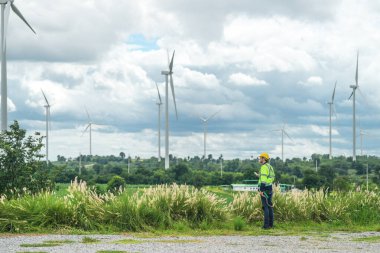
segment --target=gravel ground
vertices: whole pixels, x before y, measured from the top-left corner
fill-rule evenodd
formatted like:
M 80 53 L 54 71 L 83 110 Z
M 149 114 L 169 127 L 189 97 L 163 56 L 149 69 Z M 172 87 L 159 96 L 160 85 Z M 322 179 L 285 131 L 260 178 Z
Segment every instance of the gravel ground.
M 344 233 L 322 234 L 299 236 L 272 236 L 268 235 L 264 236 L 219 236 L 165 237 L 143 238 L 127 235 L 0 235 L 0 252 L 8 253 L 13 252 L 37 252 L 94 253 L 107 250 L 111 251 L 128 252 L 153 252 L 155 253 L 182 252 L 254 252 L 258 251 L 263 252 L 335 252 L 380 252 L 380 239 L 373 242 L 364 242 L 354 241 L 355 238 L 374 237 L 380 237 L 380 232 L 365 232 L 361 233 Z M 56 240 L 61 241 L 60 245 L 46 247 L 46 241 L 53 241 Z M 100 240 L 95 243 L 82 243 L 83 237 Z M 25 244 L 39 244 L 40 247 L 25 247 Z M 125 240 L 124 245 L 116 242 L 121 240 Z M 72 242 L 61 242 L 67 240 Z

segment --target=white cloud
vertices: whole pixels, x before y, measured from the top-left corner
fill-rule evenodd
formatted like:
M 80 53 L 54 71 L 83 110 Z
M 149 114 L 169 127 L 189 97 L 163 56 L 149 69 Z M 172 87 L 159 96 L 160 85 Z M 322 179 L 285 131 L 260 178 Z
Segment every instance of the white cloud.
M 16 106 L 12 100 L 8 97 L 7 100 L 7 106 L 8 106 L 7 110 L 8 112 L 12 112 L 16 111 L 17 107 L 16 109 Z
M 239 72 L 240 73 L 235 73 L 230 75 L 229 78 L 229 82 L 235 85 L 240 86 L 259 86 L 268 85 L 266 81 L 257 79 L 256 77 L 247 75 Z
M 311 125 L 311 128 L 312 132 L 313 132 L 319 135 L 324 136 L 329 136 L 329 129 L 328 127 L 324 127 L 313 125 Z M 333 128 L 332 131 L 332 135 L 339 135 L 338 131 L 337 130 Z
M 154 82 L 157 82 L 164 98 L 164 78 L 160 71 L 167 69 L 166 49 L 176 50 L 173 76 L 180 120 L 171 122 L 171 132 L 173 136 L 173 154 L 195 154 L 202 129 L 197 118 L 221 110 L 214 119 L 215 129 L 210 134 L 210 151 L 227 153 L 231 156 L 243 156 L 262 149 L 271 150 L 278 155 L 278 139 L 257 138 L 258 134 L 251 129 L 262 129 L 265 121 L 265 129 L 270 129 L 287 119 L 290 134 L 296 139 L 290 154 L 295 156 L 323 151 L 328 144 L 326 136 L 328 109 L 325 103 L 331 98 L 332 86 L 338 80 L 336 99 L 338 118 L 334 120 L 335 142 L 340 144 L 336 151 L 350 150 L 351 137 L 352 101 L 346 101 L 351 92 L 348 86 L 354 82 L 356 58 L 355 52 L 359 49 L 359 83 L 363 93 L 369 94 L 366 105 L 358 94 L 357 108 L 363 128 L 375 131 L 380 123 L 378 99 L 380 95 L 378 80 L 380 54 L 378 29 L 379 5 L 371 2 L 343 1 L 302 2 L 297 0 L 266 2 L 257 0 L 225 1 L 144 0 L 136 2 L 120 0 L 116 6 L 112 1 L 32 0 L 18 4 L 20 10 L 37 31 L 36 37 L 16 15 L 11 15 L 7 44 L 9 53 L 8 74 L 9 119 L 20 119 L 29 129 L 40 128 L 39 122 L 44 120 L 44 100 L 39 89 L 43 88 L 52 106 L 52 120 L 55 127 L 57 152 L 70 152 L 65 146 L 72 142 L 73 149 L 81 147 L 83 140 L 76 140 L 75 131 L 81 132 L 87 120 L 84 105 L 88 109 L 94 121 L 106 125 L 94 133 L 99 134 L 94 152 L 101 154 L 118 153 L 123 146 L 118 138 L 131 142 L 135 151 L 155 156 L 154 132 L 157 116 L 157 93 Z M 151 46 L 129 40 L 136 35 Z M 174 113 L 171 96 L 169 100 L 170 120 Z M 368 150 L 376 150 L 376 141 L 370 141 Z M 261 89 L 246 89 L 259 84 Z M 264 147 L 256 144 L 268 143 Z M 243 142 L 249 139 L 249 145 Z
M 305 86 L 308 87 L 322 86 L 323 82 L 322 78 L 318 76 L 313 76 L 309 77 L 306 81 L 300 81 L 297 83 Z

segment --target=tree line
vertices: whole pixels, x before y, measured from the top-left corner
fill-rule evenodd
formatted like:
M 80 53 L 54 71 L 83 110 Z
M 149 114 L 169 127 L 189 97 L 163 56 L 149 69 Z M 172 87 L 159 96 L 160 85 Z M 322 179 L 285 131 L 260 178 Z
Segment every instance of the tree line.
M 53 187 L 55 183 L 70 183 L 75 177 L 87 181 L 90 185 L 107 184 L 111 185 L 116 181 L 120 184 L 142 184 L 146 185 L 175 183 L 193 185 L 197 187 L 208 185 L 229 185 L 235 183 L 240 183 L 246 180 L 255 180 L 254 172 L 258 172 L 260 167 L 256 159 L 224 159 L 223 154 L 216 157 L 210 154 L 206 157 L 177 157 L 170 155 L 171 169 L 164 170 L 164 160 L 159 161 L 156 157 L 145 159 L 138 157 L 127 157 L 123 151 L 116 155 L 106 156 L 93 156 L 83 155 L 73 158 L 69 158 L 59 155 L 56 162 L 49 162 L 47 165 L 41 152 L 43 145 L 41 137 L 27 136 L 25 130 L 21 129 L 17 121 L 8 130 L 0 133 L 0 194 L 13 194 L 27 188 L 31 192 Z M 314 154 L 310 157 L 294 158 L 283 161 L 278 157 L 270 160 L 276 172 L 276 182 L 293 185 L 299 189 L 308 188 L 327 188 L 331 190 L 340 190 L 345 191 L 352 190 L 359 186 L 367 187 L 367 170 L 368 172 L 368 186 L 372 189 L 380 186 L 380 158 L 375 156 L 359 156 L 355 162 L 349 157 L 339 156 L 330 160 L 327 155 Z

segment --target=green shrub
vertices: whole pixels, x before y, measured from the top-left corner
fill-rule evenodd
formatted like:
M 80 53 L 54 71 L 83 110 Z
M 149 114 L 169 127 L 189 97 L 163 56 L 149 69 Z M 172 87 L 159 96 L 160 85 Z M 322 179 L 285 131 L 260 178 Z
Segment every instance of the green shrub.
M 126 182 L 125 181 L 122 177 L 118 176 L 114 176 L 108 181 L 107 186 L 107 190 L 112 192 L 116 192 L 116 191 L 124 189 L 125 187 Z
M 234 230 L 238 231 L 242 231 L 245 227 L 246 225 L 245 221 L 242 217 L 238 216 L 233 219 Z

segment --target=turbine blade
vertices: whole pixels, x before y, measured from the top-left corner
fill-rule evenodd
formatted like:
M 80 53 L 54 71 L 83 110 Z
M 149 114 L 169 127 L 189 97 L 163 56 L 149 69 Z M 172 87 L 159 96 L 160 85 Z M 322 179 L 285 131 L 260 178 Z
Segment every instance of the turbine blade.
M 46 102 L 49 107 L 50 107 L 50 105 L 47 99 L 45 94 L 41 88 L 41 90 L 43 95 Z
M 2 49 L 4 53 L 6 49 L 6 40 L 8 25 L 9 21 L 9 17 L 11 5 L 11 3 L 9 0 L 6 4 L 4 12 L 4 31 L 3 44 L 3 48 Z
M 283 130 L 285 135 L 291 140 L 293 141 L 293 140 L 288 134 L 285 130 Z
M 172 74 L 170 74 L 170 83 L 173 97 L 175 109 L 176 115 L 177 120 L 178 120 L 178 116 L 176 102 L 175 96 L 174 87 L 173 81 Z
M 337 81 L 336 80 L 335 84 L 332 97 L 332 103 L 334 103 L 335 92 L 336 90 Z
M 212 115 L 206 119 L 207 121 L 212 118 L 221 111 L 219 110 Z
M 353 95 L 354 91 L 353 91 L 349 97 L 348 100 L 350 100 Z
M 91 121 L 91 120 L 90 116 L 86 107 L 85 108 L 86 112 L 89 120 L 90 123 Z
M 357 90 L 358 90 L 360 94 L 363 99 L 364 103 L 367 105 L 369 105 L 368 101 L 368 97 L 363 93 L 362 92 L 360 88 L 357 88 Z
M 83 135 L 87 130 L 90 126 L 92 124 L 88 124 L 84 131 L 82 133 L 82 137 Z
M 169 70 L 171 74 L 172 73 L 173 65 L 174 58 L 175 52 L 175 51 L 174 49 L 172 56 L 169 66 Z
M 34 33 L 36 34 L 35 30 L 31 27 L 31 26 L 26 20 L 18 9 L 15 5 L 15 4 L 12 3 L 11 6 L 12 9 L 16 14 L 17 15 L 21 18 L 24 22 L 33 32 Z
M 356 84 L 357 87 L 358 85 L 358 63 L 359 51 L 357 51 L 357 57 L 356 72 L 355 78 Z
M 168 49 L 166 50 L 167 56 L 167 62 L 169 68 L 170 63 L 169 50 Z
M 160 103 L 162 103 L 162 102 L 159 90 L 157 83 L 158 82 L 155 82 L 158 93 L 158 95 Z

